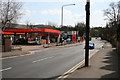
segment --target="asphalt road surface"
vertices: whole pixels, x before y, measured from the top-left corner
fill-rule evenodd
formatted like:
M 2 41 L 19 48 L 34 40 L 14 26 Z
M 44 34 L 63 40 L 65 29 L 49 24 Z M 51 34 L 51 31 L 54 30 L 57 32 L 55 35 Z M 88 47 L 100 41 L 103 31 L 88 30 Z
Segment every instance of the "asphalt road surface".
M 76 46 L 75 46 L 63 48 L 59 48 L 59 49 L 56 47 L 51 48 L 47 48 L 46 52 L 45 50 L 41 52 L 36 52 L 35 54 L 31 55 L 22 56 L 14 58 L 3 59 L 2 62 L 2 70 L 0 70 L 2 73 L 2 77 L 5 78 L 53 78 L 53 79 L 58 77 L 62 75 L 64 73 L 70 69 L 78 63 L 84 59 L 85 52 L 84 49 L 84 44 Z M 90 49 L 90 54 L 96 51 L 97 50 L 101 49 L 101 47 L 103 44 L 103 42 L 99 40 L 94 39 L 91 41 L 95 43 L 95 49 L 91 50 Z

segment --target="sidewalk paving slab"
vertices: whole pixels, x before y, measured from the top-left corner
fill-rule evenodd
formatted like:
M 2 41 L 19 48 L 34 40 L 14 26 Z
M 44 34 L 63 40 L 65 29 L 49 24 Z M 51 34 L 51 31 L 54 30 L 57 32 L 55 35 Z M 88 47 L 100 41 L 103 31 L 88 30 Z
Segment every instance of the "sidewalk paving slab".
M 107 43 L 104 48 L 104 49 L 101 50 L 92 57 L 91 56 L 90 63 L 89 67 L 84 67 L 84 64 L 77 69 L 77 70 L 72 73 L 70 73 L 68 77 L 63 80 L 120 80 L 120 69 L 119 65 L 120 59 L 120 55 L 116 53 L 116 49 L 112 48 L 109 43 Z

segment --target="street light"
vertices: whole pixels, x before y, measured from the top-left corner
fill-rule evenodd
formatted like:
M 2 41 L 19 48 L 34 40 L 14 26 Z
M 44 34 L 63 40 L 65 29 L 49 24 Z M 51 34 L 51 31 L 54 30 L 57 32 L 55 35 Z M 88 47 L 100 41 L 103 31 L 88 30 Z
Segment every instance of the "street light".
M 86 43 L 85 47 L 86 45 L 85 54 L 85 67 L 88 67 L 89 65 L 89 29 L 90 25 L 89 27 L 90 23 L 90 0 L 87 0 L 85 8 L 86 12 Z
M 74 5 L 76 4 L 68 4 L 66 5 L 62 5 L 62 7 L 61 11 L 62 9 L 61 14 L 61 28 L 63 25 L 63 7 L 65 6 L 69 6 Z

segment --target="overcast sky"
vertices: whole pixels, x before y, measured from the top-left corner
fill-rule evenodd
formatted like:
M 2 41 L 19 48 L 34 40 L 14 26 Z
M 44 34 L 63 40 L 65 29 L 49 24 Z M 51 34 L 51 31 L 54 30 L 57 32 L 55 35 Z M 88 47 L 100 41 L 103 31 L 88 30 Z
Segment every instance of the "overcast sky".
M 81 22 L 85 22 L 86 17 L 85 14 L 86 14 L 85 12 L 85 8 L 86 0 L 25 0 L 27 1 L 23 1 L 23 6 L 22 10 L 24 13 L 24 14 L 19 22 L 19 23 L 24 24 L 27 22 L 25 21 L 29 21 L 33 24 L 49 24 L 60 25 L 61 23 L 61 9 L 62 5 L 71 4 L 77 4 L 74 6 L 65 6 L 64 9 L 64 18 L 63 25 L 70 25 L 75 26 L 76 23 Z M 91 1 L 91 6 L 90 11 L 91 9 L 90 18 L 91 18 L 90 21 L 90 27 L 94 27 L 103 26 L 105 25 L 107 21 L 103 20 L 105 19 L 103 12 L 104 14 L 103 10 L 109 8 L 109 4 L 114 1 L 114 2 L 118 2 L 120 0 L 91 0 L 90 3 Z

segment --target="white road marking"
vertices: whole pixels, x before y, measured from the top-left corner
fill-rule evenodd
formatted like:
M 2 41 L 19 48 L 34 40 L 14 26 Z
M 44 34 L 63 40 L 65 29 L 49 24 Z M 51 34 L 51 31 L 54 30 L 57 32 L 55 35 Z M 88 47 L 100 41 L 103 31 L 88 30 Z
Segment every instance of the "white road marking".
M 28 54 L 22 54 L 13 56 L 0 58 L 1 59 L 6 59 L 19 57 L 24 56 L 31 55 L 35 53 L 31 51 L 30 50 Z
M 24 56 L 35 54 L 35 52 L 40 52 L 49 50 L 50 49 L 46 49 L 44 50 L 33 51 L 29 51 L 29 53 L 28 54 L 24 54 L 18 55 L 7 57 L 1 58 L 0 56 L 0 59 L 6 59 L 19 57 Z
M 12 69 L 12 67 L 11 67 L 4 69 L 0 70 L 0 72 Z
M 42 61 L 48 59 L 55 57 L 56 56 L 53 56 L 49 57 L 37 60 L 31 62 L 33 62 L 33 63 Z
M 0 57 L 0 59 L 6 59 L 19 57 L 24 56 L 35 54 L 37 52 L 41 52 L 49 50 L 51 48 L 46 48 L 48 49 L 34 51 L 29 51 L 29 53 L 28 54 L 24 54 L 16 55 L 8 57 L 2 57 L 4 58 Z M 72 48 L 74 47 L 68 46 L 58 46 L 61 48 L 68 48 L 68 47 Z M 56 49 L 60 49 L 58 48 L 54 48 L 54 50 Z M 73 46 L 74 46 L 74 45 L 73 44 Z
M 10 57 L 0 58 L 0 59 L 4 59 L 15 58 L 19 56 L 12 56 Z

